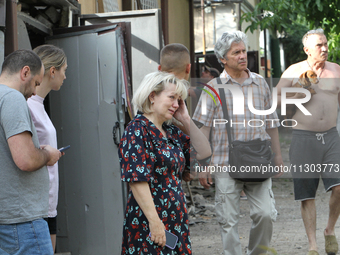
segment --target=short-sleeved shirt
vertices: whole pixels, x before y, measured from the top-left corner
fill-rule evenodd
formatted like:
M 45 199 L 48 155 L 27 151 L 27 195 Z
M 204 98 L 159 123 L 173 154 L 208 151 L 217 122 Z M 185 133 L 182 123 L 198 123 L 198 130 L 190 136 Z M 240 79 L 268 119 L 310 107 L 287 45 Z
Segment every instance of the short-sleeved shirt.
M 162 248 L 152 243 L 149 236 L 150 231 L 148 221 L 140 207 L 136 201 L 131 191 L 129 193 L 124 223 L 123 234 L 122 254 L 148 254 L 161 255 L 192 254 L 189 232 L 189 226 L 185 196 L 181 184 L 181 176 L 184 170 L 190 167 L 190 161 L 194 159 L 190 155 L 192 151 L 190 144 L 190 138 L 173 125 L 162 124 L 166 134 L 166 138 L 152 122 L 142 115 L 137 115 L 128 125 L 121 140 L 119 150 L 119 155 L 121 167 L 121 179 L 126 182 L 148 182 L 156 209 L 167 230 L 178 236 L 178 242 L 176 248 L 172 250 L 166 247 Z
M 232 122 L 231 133 L 233 141 L 237 140 L 244 141 L 248 141 L 256 139 L 267 140 L 271 139 L 266 130 L 280 126 L 278 117 L 275 111 L 267 115 L 261 115 L 255 114 L 250 111 L 248 106 L 249 88 L 252 88 L 252 106 L 257 110 L 267 110 L 271 109 L 273 104 L 270 88 L 263 77 L 247 70 L 249 77 L 241 85 L 235 80 L 224 70 L 220 76 L 220 80 L 223 85 L 219 84 L 219 79 L 213 79 L 207 84 L 213 87 L 219 95 L 219 88 L 224 85 L 232 85 L 241 90 L 244 96 L 243 114 L 233 114 L 234 109 L 238 106 L 233 105 L 233 95 L 229 89 L 224 89 L 228 108 L 228 113 L 230 121 Z M 225 124 L 217 124 L 224 122 L 215 120 L 225 120 L 223 113 L 222 106 L 215 95 L 215 102 L 210 95 L 203 91 L 200 98 L 192 119 L 203 124 L 204 126 L 211 127 L 211 136 L 210 140 L 212 144 L 213 154 L 211 158 L 211 164 L 225 165 L 229 162 L 228 151 L 228 138 Z M 202 114 L 203 100 L 204 96 L 206 99 L 206 114 Z M 214 92 L 207 87 L 204 88 L 214 96 Z M 236 98 L 239 104 L 241 98 Z
M 53 124 L 45 110 L 43 103 L 45 99 L 37 95 L 35 95 L 26 100 L 38 135 L 39 143 L 43 145 L 49 145 L 53 147 L 53 148 L 57 148 L 57 135 L 56 130 Z M 58 161 L 52 166 L 47 166 L 50 181 L 49 186 L 49 208 L 48 217 L 52 218 L 57 216 L 58 193 L 59 187 Z
M 48 198 L 49 180 L 47 168 L 45 166 L 36 171 L 30 172 L 23 171 L 18 168 L 13 160 L 7 141 L 10 137 L 27 131 L 31 133 L 33 142 L 36 148 L 40 147 L 37 134 L 25 99 L 21 92 L 4 85 L 0 85 L 0 176 L 0 224 L 10 224 L 26 222 L 45 217 L 48 215 Z

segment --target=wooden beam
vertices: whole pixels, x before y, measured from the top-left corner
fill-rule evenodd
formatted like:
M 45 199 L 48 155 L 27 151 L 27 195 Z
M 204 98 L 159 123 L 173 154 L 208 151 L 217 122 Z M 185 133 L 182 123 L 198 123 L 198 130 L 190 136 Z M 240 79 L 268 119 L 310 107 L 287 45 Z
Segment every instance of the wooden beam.
M 122 11 L 131 11 L 132 9 L 132 0 L 122 0 Z
M 194 15 L 193 11 L 194 9 L 194 5 L 193 0 L 189 0 L 189 17 L 190 43 L 190 50 L 191 68 L 191 77 L 194 78 L 196 74 L 195 72 L 196 68 L 195 61 L 195 45 L 194 26 Z
M 18 40 L 17 19 L 17 5 L 16 1 L 6 0 L 6 20 L 5 41 L 5 56 L 6 56 L 18 49 Z
M 168 0 L 162 0 L 161 2 L 161 6 L 162 24 L 162 30 L 163 34 L 164 44 L 165 45 L 169 44 L 169 16 L 168 14 L 169 10 L 168 5 Z
M 97 0 L 98 6 L 98 13 L 104 13 L 105 12 L 104 7 L 104 5 L 103 0 Z
M 136 0 L 137 6 L 137 10 L 142 10 L 142 5 L 140 1 L 141 0 Z

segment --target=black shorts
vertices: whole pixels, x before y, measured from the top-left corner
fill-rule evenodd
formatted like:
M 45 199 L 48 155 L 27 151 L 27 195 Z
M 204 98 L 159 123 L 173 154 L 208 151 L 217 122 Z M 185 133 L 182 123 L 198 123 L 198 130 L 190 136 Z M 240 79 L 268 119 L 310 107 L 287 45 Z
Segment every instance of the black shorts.
M 340 185 L 340 138 L 336 128 L 335 127 L 325 132 L 316 132 L 300 130 L 293 130 L 292 135 L 292 140 L 289 153 L 291 166 L 291 172 L 293 177 L 295 200 L 302 200 L 315 199 L 316 191 L 318 187 L 320 177 L 322 178 L 324 185 L 326 191 L 330 191 L 332 187 Z
M 57 215 L 56 217 L 48 218 L 44 218 L 44 219 L 48 224 L 50 234 L 52 235 L 57 233 Z

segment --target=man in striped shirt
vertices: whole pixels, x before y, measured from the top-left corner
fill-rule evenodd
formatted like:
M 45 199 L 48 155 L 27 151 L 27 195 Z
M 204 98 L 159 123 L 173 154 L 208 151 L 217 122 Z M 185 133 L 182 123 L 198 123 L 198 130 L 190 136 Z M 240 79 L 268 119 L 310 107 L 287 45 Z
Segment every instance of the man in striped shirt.
M 224 69 L 219 79 L 214 79 L 208 84 L 218 90 L 222 85 L 230 85 L 242 91 L 244 96 L 244 104 L 234 103 L 231 92 L 225 89 L 226 101 L 230 118 L 232 135 L 233 140 L 249 141 L 254 139 L 271 140 L 273 152 L 275 153 L 275 165 L 283 165 L 278 134 L 278 118 L 275 112 L 268 115 L 258 115 L 249 110 L 248 103 L 248 88 L 252 88 L 252 99 L 253 107 L 257 110 L 264 110 L 271 109 L 272 101 L 270 89 L 267 83 L 260 75 L 250 72 L 247 68 L 247 36 L 242 32 L 225 32 L 215 45 L 215 54 Z M 270 178 L 262 182 L 244 182 L 231 178 L 227 172 L 216 170 L 215 175 L 216 188 L 215 199 L 215 207 L 221 230 L 224 255 L 241 255 L 242 251 L 239 239 L 238 228 L 240 193 L 244 189 L 250 204 L 250 213 L 253 223 L 251 228 L 248 249 L 248 255 L 257 255 L 266 252 L 258 246 L 269 246 L 272 234 L 273 224 L 277 214 L 272 189 L 272 183 Z M 193 119 L 202 124 L 201 130 L 206 136 L 211 138 L 213 153 L 210 164 L 222 167 L 229 166 L 227 129 L 225 125 L 215 125 L 217 120 L 224 119 L 222 107 L 220 103 L 215 104 L 214 100 L 203 91 L 194 114 Z M 201 172 L 199 176 L 201 184 L 208 189 L 210 185 L 207 179 L 209 173 Z M 232 114 L 236 111 L 241 111 L 241 114 Z M 219 80 L 224 84 L 218 84 Z

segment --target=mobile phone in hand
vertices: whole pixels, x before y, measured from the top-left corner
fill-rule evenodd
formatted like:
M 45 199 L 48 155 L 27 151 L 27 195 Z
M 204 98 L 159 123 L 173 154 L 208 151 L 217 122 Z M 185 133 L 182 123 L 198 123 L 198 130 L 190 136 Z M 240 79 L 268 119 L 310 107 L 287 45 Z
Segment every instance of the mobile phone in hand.
M 60 152 L 63 152 L 70 148 L 70 145 L 67 145 L 67 146 L 60 148 L 59 149 Z
M 171 249 L 174 249 L 176 246 L 178 239 L 178 237 L 174 234 L 166 230 L 165 229 L 166 239 L 166 244 L 165 246 Z M 151 236 L 151 231 L 149 234 L 150 238 Z
M 166 230 L 165 229 L 166 239 L 166 245 L 164 245 L 171 249 L 174 249 L 176 246 L 178 239 L 178 237 L 174 234 Z

